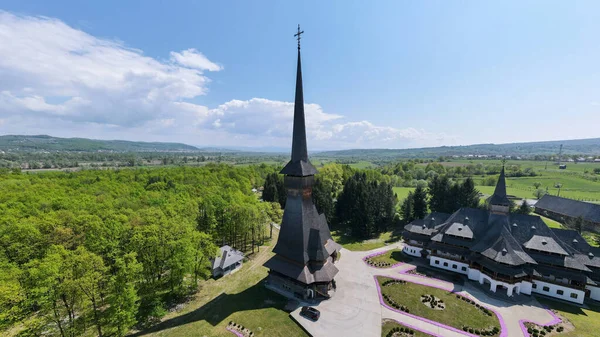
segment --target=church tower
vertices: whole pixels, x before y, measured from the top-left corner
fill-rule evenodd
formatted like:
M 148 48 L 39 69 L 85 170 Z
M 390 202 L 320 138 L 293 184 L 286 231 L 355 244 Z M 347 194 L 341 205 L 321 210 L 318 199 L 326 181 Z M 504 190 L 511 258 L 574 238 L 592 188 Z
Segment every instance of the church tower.
M 324 214 L 319 214 L 312 200 L 312 188 L 317 171 L 308 158 L 305 124 L 300 47 L 300 36 L 303 32 L 298 26 L 298 55 L 291 158 L 280 173 L 285 175 L 284 182 L 287 192 L 287 198 L 280 231 L 277 243 L 273 250 L 276 255 L 264 264 L 270 270 L 266 286 L 289 297 L 298 297 L 304 299 L 322 299 L 330 297 L 335 284 L 333 280 L 338 271 L 335 262 L 341 246 L 333 241 L 326 219 Z
M 510 206 L 510 201 L 507 196 L 506 190 L 505 173 L 505 165 L 503 160 L 501 172 L 493 194 L 489 199 L 489 210 L 494 214 L 508 215 Z

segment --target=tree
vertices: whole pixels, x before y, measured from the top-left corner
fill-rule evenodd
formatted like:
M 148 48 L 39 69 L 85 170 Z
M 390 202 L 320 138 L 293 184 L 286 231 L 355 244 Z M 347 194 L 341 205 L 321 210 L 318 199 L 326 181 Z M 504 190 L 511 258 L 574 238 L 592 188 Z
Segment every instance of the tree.
M 428 193 L 429 195 L 429 208 L 433 211 L 449 213 L 453 212 L 453 200 L 451 196 L 451 186 L 448 177 L 444 175 L 445 176 L 435 176 L 429 183 Z
M 427 213 L 427 208 L 426 193 L 423 188 L 419 186 L 415 190 L 413 194 L 413 212 L 412 216 L 416 219 L 421 219 L 425 217 Z
M 413 193 L 411 190 L 408 195 L 404 200 L 401 206 L 401 215 L 404 222 L 404 223 L 408 224 L 409 223 L 415 219 L 413 215 L 413 202 L 414 198 Z
M 535 189 L 539 189 L 542 184 L 539 182 L 534 182 L 533 185 Z
M 459 194 L 456 199 L 458 200 L 458 207 L 477 208 L 479 205 L 479 191 L 475 187 L 474 181 L 470 178 L 465 179 L 458 190 Z
M 533 195 L 537 198 L 535 199 L 539 199 L 548 193 L 547 192 L 547 191 L 543 189 L 539 188 L 533 192 Z
M 332 197 L 333 193 L 329 185 L 325 184 L 321 178 L 316 178 L 313 186 L 312 195 L 313 201 L 319 213 L 324 213 L 328 223 L 331 224 L 335 209 L 334 208 L 334 203 Z
M 107 283 L 106 275 L 107 269 L 103 262 L 102 258 L 89 251 L 80 245 L 73 255 L 74 264 L 74 282 L 79 288 L 91 305 L 95 324 L 99 337 L 103 337 L 102 328 L 102 321 L 100 308 L 104 300 L 102 295 L 106 293 Z
M 523 214 L 527 215 L 531 213 L 531 209 L 526 200 L 523 200 L 521 204 L 517 210 L 516 213 L 521 214 Z
M 581 234 L 584 228 L 584 221 L 583 217 L 579 216 L 574 219 L 572 219 L 569 221 L 570 227 L 574 228 L 577 232 Z
M 115 330 L 117 336 L 125 336 L 128 331 L 136 322 L 136 317 L 139 307 L 139 297 L 135 287 L 136 281 L 142 269 L 142 265 L 137 261 L 135 253 L 131 252 L 117 259 L 115 263 L 115 272 L 111 279 L 110 286 L 110 296 L 108 301 L 110 305 L 107 310 L 107 322 L 109 326 Z
M 275 173 L 267 175 L 263 188 L 262 199 L 267 202 L 278 202 L 279 200 L 279 194 L 277 188 L 277 177 Z

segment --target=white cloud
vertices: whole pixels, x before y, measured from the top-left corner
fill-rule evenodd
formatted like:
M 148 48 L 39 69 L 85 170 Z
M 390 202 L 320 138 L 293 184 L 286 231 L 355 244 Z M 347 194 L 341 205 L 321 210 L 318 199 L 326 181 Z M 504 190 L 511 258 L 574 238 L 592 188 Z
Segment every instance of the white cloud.
M 437 145 L 444 141 L 452 140 L 448 136 L 441 134 L 434 134 L 413 128 L 400 129 L 375 125 L 367 121 L 339 123 L 345 118 L 340 115 L 325 113 L 319 104 L 305 104 L 305 113 L 307 133 L 309 140 L 316 148 L 321 149 L 341 147 L 345 148 L 352 147 L 403 147 L 417 144 L 430 145 Z M 287 146 L 291 141 L 294 103 L 290 102 L 275 101 L 262 98 L 254 98 L 246 101 L 232 100 L 209 111 L 207 116 L 198 121 L 198 127 L 217 129 L 235 135 L 261 137 L 267 140 L 267 144 L 273 143 Z
M 144 55 L 142 51 L 130 48 L 118 41 L 94 36 L 71 27 L 59 20 L 45 17 L 22 16 L 0 11 L 0 133 L 42 133 L 65 137 L 86 137 L 154 141 L 175 141 L 199 145 L 222 146 L 264 146 L 287 147 L 291 144 L 294 103 L 257 98 L 246 100 L 232 100 L 212 109 L 190 102 L 194 98 L 206 94 L 209 80 L 203 71 L 220 71 L 224 67 L 211 61 L 199 51 L 192 48 L 177 52 L 170 52 L 168 60 L 160 60 Z M 367 121 L 346 121 L 343 116 L 324 112 L 319 104 L 305 104 L 307 134 L 311 150 L 321 149 L 437 145 L 449 138 L 442 134 L 433 134 L 412 128 L 400 129 L 375 125 Z
M 141 51 L 129 48 L 117 41 L 98 38 L 71 27 L 59 20 L 43 17 L 20 16 L 0 11 L 0 86 L 2 110 L 1 114 L 31 113 L 54 116 L 67 120 L 128 126 L 139 125 L 154 119 L 167 118 L 181 100 L 193 98 L 206 93 L 209 79 L 203 75 L 202 70 L 216 71 L 222 69 L 192 48 L 180 53 L 171 53 L 171 62 L 162 62 L 144 55 Z
M 212 62 L 205 56 L 200 52 L 195 49 L 191 48 L 183 51 L 181 53 L 175 52 L 170 52 L 171 60 L 183 66 L 197 69 L 202 70 L 215 71 L 219 71 L 223 69 L 222 66 L 216 64 Z

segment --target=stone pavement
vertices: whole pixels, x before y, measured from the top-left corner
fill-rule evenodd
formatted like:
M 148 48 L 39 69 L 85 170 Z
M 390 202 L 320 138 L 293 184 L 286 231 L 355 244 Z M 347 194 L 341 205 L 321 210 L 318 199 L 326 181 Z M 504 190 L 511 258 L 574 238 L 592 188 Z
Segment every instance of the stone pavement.
M 532 297 L 524 303 L 518 304 L 510 303 L 489 296 L 483 291 L 466 282 L 464 287 L 442 280 L 406 273 L 416 266 L 409 264 L 402 264 L 392 268 L 382 269 L 371 267 L 364 263 L 363 258 L 380 252 L 403 247 L 399 243 L 366 252 L 354 252 L 343 249 L 341 258 L 337 265 L 340 271 L 336 278 L 337 288 L 335 295 L 330 299 L 315 305 L 321 312 L 321 317 L 316 323 L 299 315 L 300 307 L 291 313 L 292 317 L 310 334 L 315 337 L 333 337 L 337 336 L 352 337 L 381 337 L 381 318 L 393 319 L 412 328 L 437 336 L 454 337 L 471 335 L 462 331 L 420 318 L 393 310 L 383 305 L 374 276 L 379 275 L 391 277 L 459 293 L 474 300 L 495 312 L 500 317 L 502 328 L 501 337 L 526 336 L 523 332 L 521 321 L 525 319 L 540 324 L 555 324 L 557 319 L 552 313 L 545 309 Z

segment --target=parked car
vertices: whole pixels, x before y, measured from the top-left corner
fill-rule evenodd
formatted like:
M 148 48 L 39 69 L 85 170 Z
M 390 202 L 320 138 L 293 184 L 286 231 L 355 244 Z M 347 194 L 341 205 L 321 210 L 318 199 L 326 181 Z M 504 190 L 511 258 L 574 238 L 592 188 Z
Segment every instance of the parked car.
M 301 315 L 305 317 L 314 321 L 316 321 L 319 319 L 320 315 L 320 311 L 315 308 L 311 307 L 303 306 L 305 307 L 302 307 L 300 314 Z

